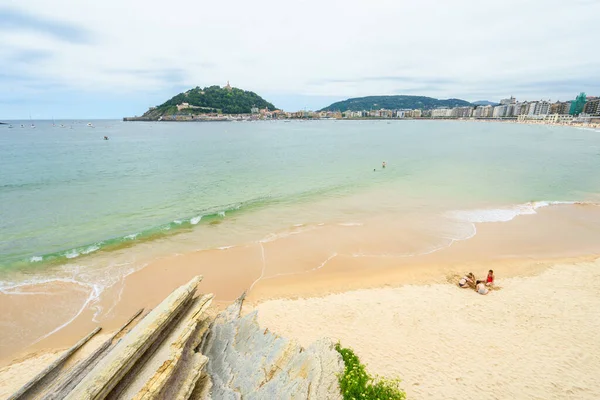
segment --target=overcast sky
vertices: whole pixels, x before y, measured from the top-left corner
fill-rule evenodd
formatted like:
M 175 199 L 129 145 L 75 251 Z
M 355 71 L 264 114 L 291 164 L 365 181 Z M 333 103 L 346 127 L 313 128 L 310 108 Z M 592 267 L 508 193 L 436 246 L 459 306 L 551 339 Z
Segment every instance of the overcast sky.
M 139 114 L 178 93 L 194 86 L 224 85 L 229 80 L 233 86 L 256 92 L 285 110 L 319 109 L 337 100 L 367 95 L 400 94 L 496 101 L 514 94 L 519 100 L 536 99 L 569 100 L 581 91 L 600 96 L 600 0 L 506 0 L 490 2 L 481 0 L 299 1 L 252 0 L 218 1 L 192 0 L 165 1 L 141 0 L 0 0 L 0 119 L 19 118 L 108 118 Z

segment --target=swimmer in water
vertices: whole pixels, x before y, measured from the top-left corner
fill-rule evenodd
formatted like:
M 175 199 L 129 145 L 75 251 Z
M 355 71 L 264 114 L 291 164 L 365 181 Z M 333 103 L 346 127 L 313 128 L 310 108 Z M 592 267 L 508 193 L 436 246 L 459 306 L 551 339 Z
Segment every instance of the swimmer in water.
M 386 163 L 387 162 L 383 161 L 382 166 L 382 168 L 386 168 Z

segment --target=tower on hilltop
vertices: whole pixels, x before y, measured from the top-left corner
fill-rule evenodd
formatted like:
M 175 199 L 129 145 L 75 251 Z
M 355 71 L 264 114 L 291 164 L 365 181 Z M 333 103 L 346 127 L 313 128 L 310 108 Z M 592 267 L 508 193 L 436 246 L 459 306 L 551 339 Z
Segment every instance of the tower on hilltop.
M 229 81 L 227 81 L 227 83 L 225 87 L 223 87 L 227 90 L 231 90 L 232 88 L 230 85 Z

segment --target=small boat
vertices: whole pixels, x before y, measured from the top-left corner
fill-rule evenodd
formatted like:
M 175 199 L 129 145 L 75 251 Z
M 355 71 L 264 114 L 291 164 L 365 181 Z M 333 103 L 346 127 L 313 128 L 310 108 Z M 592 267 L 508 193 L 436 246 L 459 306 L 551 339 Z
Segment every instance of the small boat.
M 25 127 L 24 124 L 21 124 L 20 127 L 23 128 Z
M 13 128 L 13 125 L 11 124 L 7 127 L 9 128 Z
M 35 124 L 32 123 L 31 126 L 32 129 L 36 128 Z
M 95 127 L 91 124 L 93 123 L 88 123 L 87 126 L 92 128 Z

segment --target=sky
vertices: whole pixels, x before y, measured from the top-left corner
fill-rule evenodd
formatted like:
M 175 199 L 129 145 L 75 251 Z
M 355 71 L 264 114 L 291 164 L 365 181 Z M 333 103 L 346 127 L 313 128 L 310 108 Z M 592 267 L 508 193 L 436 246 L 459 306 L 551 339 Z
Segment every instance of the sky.
M 373 95 L 422 95 L 440 98 L 498 101 L 513 94 L 519 100 L 570 100 L 580 92 L 600 96 L 600 0 L 507 0 L 492 2 L 476 0 L 374 0 L 370 1 L 304 0 L 289 2 L 270 0 L 179 0 L 174 2 L 147 0 L 0 0 L 0 119 L 118 118 L 137 115 L 192 87 L 227 84 L 255 92 L 283 110 L 318 109 L 345 98 Z

